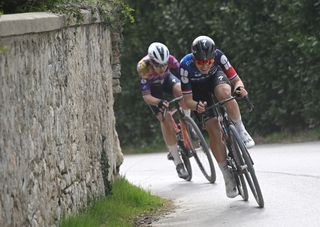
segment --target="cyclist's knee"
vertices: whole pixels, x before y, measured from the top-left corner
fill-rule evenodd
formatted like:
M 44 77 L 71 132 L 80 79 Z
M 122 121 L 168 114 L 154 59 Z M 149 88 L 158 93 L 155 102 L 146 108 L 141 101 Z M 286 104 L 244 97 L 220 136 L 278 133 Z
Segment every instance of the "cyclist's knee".
M 164 117 L 162 113 L 159 113 L 157 116 L 157 118 L 161 123 L 166 124 L 172 124 L 172 115 L 171 117 L 170 113 L 167 113 Z
M 165 119 L 162 113 L 160 111 L 156 116 L 156 117 L 160 123 L 164 121 Z
M 214 91 L 215 98 L 216 96 L 219 101 L 227 98 L 231 97 L 231 86 L 227 84 L 220 84 L 222 85 L 218 85 L 214 90 Z

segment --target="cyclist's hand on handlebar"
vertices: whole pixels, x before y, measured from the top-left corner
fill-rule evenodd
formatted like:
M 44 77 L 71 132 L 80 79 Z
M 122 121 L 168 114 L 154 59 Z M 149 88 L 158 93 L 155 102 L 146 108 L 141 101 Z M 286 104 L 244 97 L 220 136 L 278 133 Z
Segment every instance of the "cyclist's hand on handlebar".
M 205 112 L 207 104 L 207 102 L 205 101 L 198 101 L 197 105 L 195 110 L 199 113 L 201 113 Z
M 247 90 L 242 86 L 237 86 L 239 87 L 235 88 L 234 93 L 237 95 L 235 96 L 242 97 L 249 95 L 248 94 Z
M 163 112 L 169 107 L 169 102 L 167 100 L 161 99 L 158 104 L 158 107 L 162 113 Z
M 236 88 L 234 92 L 237 96 L 245 99 L 247 106 L 249 110 L 250 113 L 254 108 L 254 105 L 253 104 L 250 100 L 248 96 L 248 92 L 246 90 L 243 86 L 240 86 Z

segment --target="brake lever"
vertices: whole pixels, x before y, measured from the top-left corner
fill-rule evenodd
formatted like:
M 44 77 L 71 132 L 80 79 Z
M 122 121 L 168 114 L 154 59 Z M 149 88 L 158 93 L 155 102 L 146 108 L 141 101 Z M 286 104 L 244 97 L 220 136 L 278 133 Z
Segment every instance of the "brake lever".
M 249 112 L 252 112 L 254 109 L 254 105 L 249 98 L 247 94 L 246 96 L 242 97 L 245 99 L 247 106 L 249 110 Z

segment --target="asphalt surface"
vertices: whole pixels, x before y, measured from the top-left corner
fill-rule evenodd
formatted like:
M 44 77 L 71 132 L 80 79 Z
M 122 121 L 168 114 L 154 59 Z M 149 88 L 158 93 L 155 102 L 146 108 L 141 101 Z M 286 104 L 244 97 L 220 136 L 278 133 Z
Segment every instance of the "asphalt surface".
M 265 208 L 259 208 L 250 191 L 249 194 L 249 202 L 243 201 L 240 196 L 230 199 L 226 197 L 223 179 L 220 171 L 216 164 L 217 179 L 214 184 L 209 184 L 192 158 L 192 165 L 194 174 L 191 183 L 177 177 L 173 162 L 166 159 L 166 153 L 160 153 L 140 155 L 127 155 L 120 170 L 121 175 L 127 176 L 128 181 L 152 193 L 174 201 L 176 208 L 173 212 L 162 217 L 150 225 L 160 227 L 165 226 L 184 227 L 195 226 L 204 227 L 219 226 L 256 227 L 268 227 L 272 226 L 283 227 L 320 227 L 320 198 L 319 194 L 320 184 L 320 142 L 311 142 L 307 143 L 287 144 L 257 145 L 249 151 L 255 163 L 254 167 L 261 187 L 265 202 Z

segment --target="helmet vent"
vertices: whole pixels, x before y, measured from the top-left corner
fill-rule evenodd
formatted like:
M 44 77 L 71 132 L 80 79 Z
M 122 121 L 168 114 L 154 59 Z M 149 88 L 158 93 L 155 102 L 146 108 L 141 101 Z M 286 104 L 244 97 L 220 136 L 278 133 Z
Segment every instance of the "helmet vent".
M 151 44 L 148 49 L 148 53 L 149 57 L 155 61 L 160 64 L 165 64 L 168 62 L 169 58 L 169 51 L 167 47 L 163 44 L 158 42 L 155 42 Z

